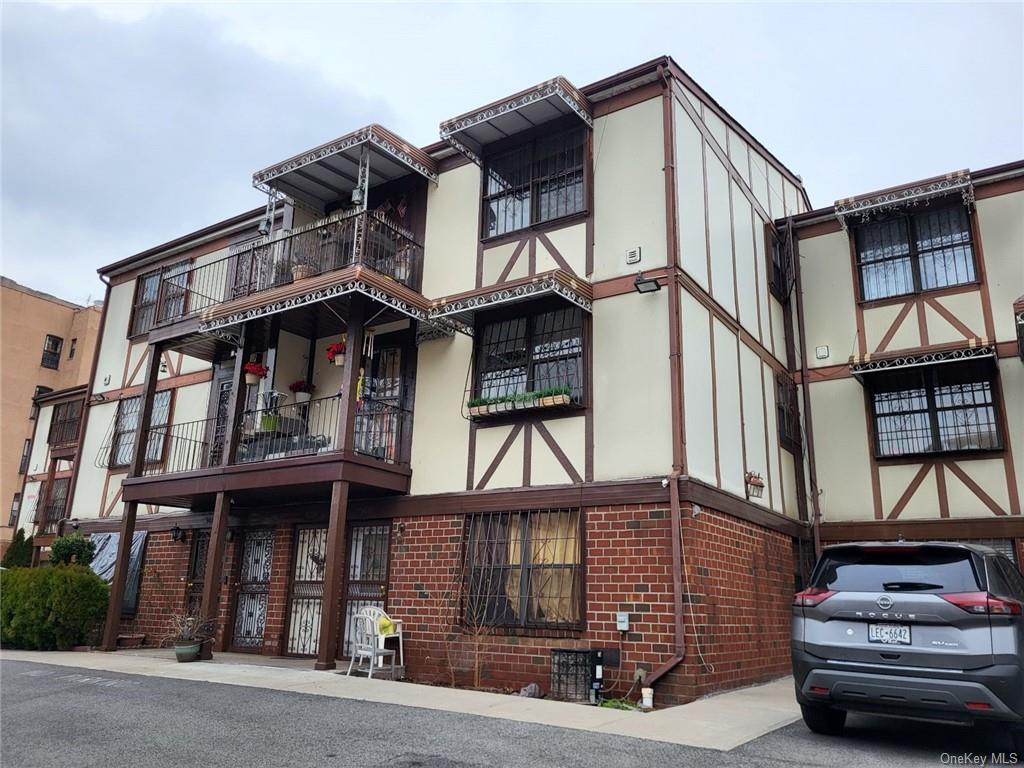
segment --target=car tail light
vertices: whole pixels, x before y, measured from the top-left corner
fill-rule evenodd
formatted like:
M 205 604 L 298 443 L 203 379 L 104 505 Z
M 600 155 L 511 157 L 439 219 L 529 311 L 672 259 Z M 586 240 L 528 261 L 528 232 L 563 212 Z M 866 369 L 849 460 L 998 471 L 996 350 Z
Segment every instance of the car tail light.
M 818 687 L 814 686 L 809 689 L 810 693 L 818 695 L 823 695 L 827 696 L 830 692 L 828 688 L 822 687 Z
M 793 601 L 793 605 L 797 607 L 815 607 L 835 593 L 832 591 L 817 587 L 812 587 L 795 594 Z
M 965 705 L 967 709 L 977 711 L 984 711 L 992 709 L 992 705 L 986 702 L 966 702 Z
M 1022 606 L 1018 601 L 996 597 L 985 592 L 971 592 L 940 595 L 943 599 L 969 613 L 981 615 L 1022 615 Z

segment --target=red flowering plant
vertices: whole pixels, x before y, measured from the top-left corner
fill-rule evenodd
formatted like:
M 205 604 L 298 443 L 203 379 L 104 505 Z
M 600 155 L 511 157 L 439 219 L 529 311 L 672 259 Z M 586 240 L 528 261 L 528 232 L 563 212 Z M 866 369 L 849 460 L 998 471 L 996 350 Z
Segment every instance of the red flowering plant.
M 326 349 L 326 354 L 329 361 L 333 363 L 336 357 L 343 356 L 345 355 L 347 350 L 346 343 L 342 341 L 343 342 L 336 342 L 328 345 Z
M 263 379 L 269 371 L 269 367 L 260 363 L 252 361 L 248 361 L 243 366 L 243 373 L 256 376 Z
M 315 385 L 304 380 L 298 380 L 289 385 L 289 390 L 293 393 L 313 393 L 315 390 Z

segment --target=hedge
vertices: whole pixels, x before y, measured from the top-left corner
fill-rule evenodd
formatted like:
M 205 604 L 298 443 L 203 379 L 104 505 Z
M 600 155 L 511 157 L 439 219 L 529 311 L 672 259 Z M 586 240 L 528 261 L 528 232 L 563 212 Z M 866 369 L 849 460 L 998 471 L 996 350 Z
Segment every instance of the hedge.
M 0 572 L 0 642 L 4 647 L 37 650 L 67 649 L 95 641 L 103 625 L 109 597 L 109 587 L 101 578 L 84 566 L 72 565 L 29 568 L 17 568 Z

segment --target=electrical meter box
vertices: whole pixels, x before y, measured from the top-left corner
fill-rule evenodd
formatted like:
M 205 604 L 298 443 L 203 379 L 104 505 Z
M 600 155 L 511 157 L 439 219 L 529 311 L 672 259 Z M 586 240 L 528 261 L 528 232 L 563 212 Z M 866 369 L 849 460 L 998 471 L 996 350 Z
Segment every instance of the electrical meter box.
M 630 630 L 629 612 L 618 612 L 616 615 L 616 626 L 618 631 L 625 632 Z

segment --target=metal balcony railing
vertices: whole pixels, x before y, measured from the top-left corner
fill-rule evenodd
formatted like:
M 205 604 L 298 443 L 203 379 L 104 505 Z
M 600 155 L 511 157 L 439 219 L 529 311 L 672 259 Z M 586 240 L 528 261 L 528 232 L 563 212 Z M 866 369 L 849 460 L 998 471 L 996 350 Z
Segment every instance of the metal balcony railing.
M 245 411 L 240 420 L 237 451 L 230 464 L 249 464 L 299 456 L 337 451 L 337 435 L 342 403 L 339 397 L 332 396 L 301 403 L 263 407 Z M 221 419 L 212 418 L 148 429 L 146 434 L 149 441 L 163 444 L 163 461 L 147 465 L 143 475 L 151 476 L 194 471 L 220 465 L 227 449 L 225 422 Z M 364 400 L 357 402 L 354 423 L 353 448 L 356 453 L 394 464 L 408 464 L 404 439 L 411 422 L 411 412 L 384 401 Z
M 314 276 L 356 265 L 362 265 L 391 278 L 409 288 L 418 290 L 422 263 L 422 246 L 414 241 L 410 234 L 375 212 L 359 212 L 331 216 L 324 220 L 289 232 L 255 240 L 238 247 L 230 256 L 162 277 L 157 304 L 159 308 L 156 325 L 165 325 L 213 311 L 220 305 L 230 301 L 302 281 Z

